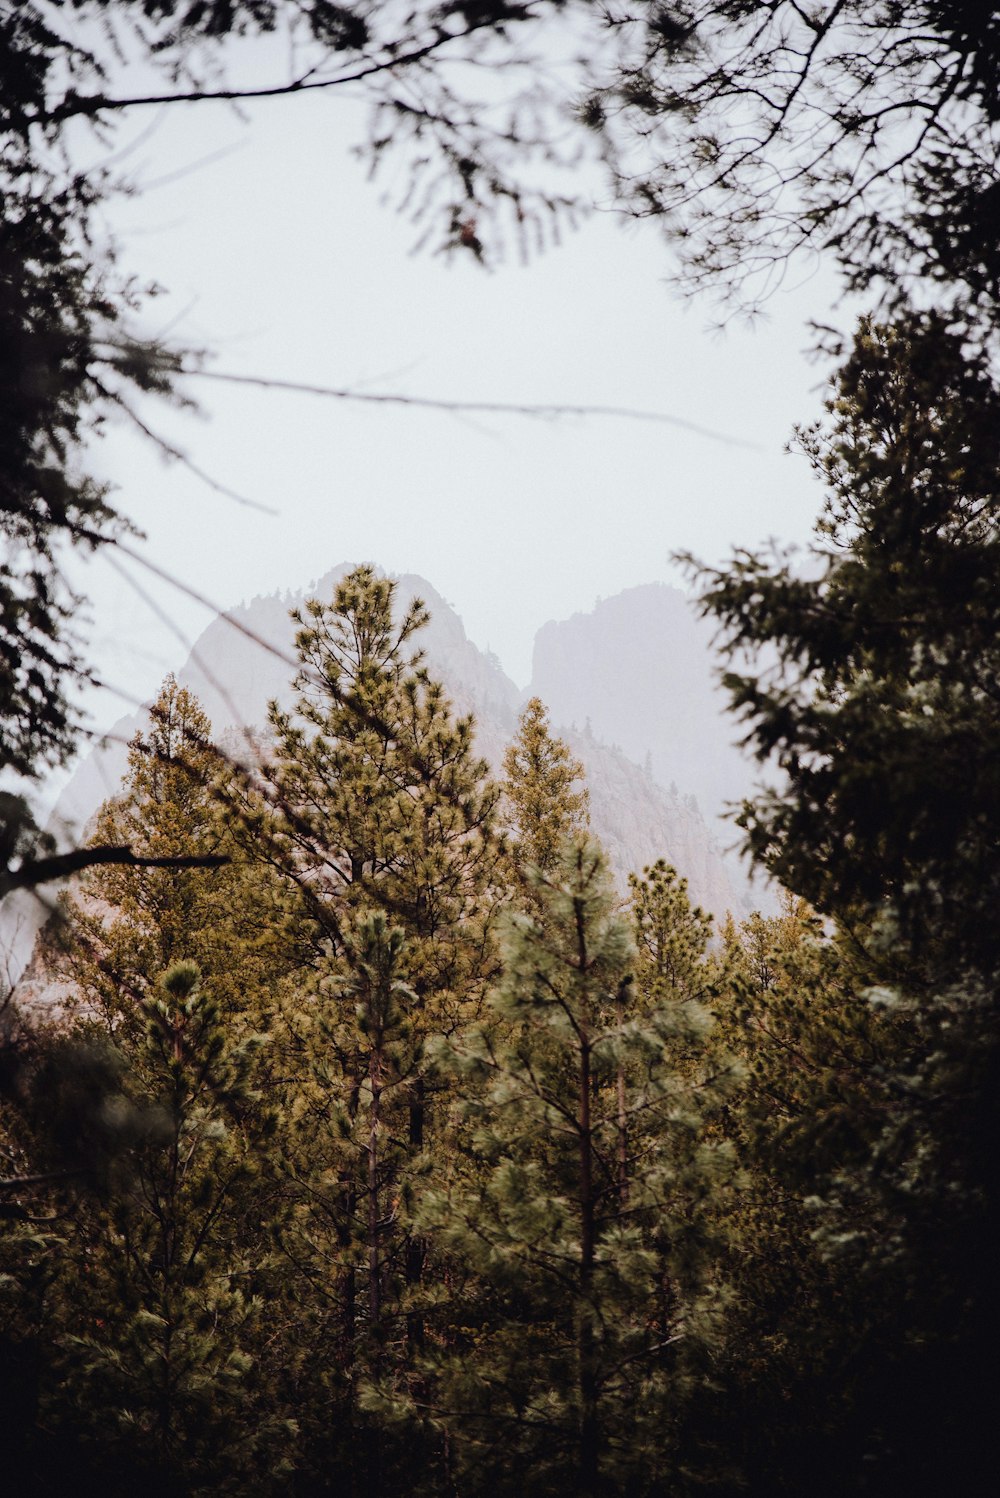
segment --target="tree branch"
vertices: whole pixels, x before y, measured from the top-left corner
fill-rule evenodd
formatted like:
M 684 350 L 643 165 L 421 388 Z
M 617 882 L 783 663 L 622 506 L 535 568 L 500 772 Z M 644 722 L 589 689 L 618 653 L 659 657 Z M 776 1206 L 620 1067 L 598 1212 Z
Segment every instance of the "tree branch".
M 105 845 L 89 848 L 76 849 L 46 858 L 25 860 L 17 869 L 0 871 L 0 898 L 16 889 L 33 889 L 39 885 L 63 878 L 91 867 L 102 865 L 120 865 L 148 868 L 166 868 L 177 869 L 200 868 L 209 869 L 228 864 L 231 859 L 226 855 L 196 855 L 153 857 L 138 855 L 126 846 Z
M 371 392 L 220 371 L 182 368 L 179 373 L 186 376 L 263 389 L 272 389 L 344 401 L 353 401 L 379 405 L 400 405 L 452 414 L 509 415 L 552 421 L 565 417 L 605 417 L 670 425 L 728 445 L 759 450 L 759 444 L 702 425 L 669 413 L 599 404 L 525 403 L 494 401 L 475 401 L 406 395 L 398 392 Z

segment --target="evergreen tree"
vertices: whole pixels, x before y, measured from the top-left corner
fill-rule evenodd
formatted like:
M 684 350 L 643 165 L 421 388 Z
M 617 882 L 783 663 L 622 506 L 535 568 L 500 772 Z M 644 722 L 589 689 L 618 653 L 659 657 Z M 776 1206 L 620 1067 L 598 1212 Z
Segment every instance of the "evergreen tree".
M 800 443 L 828 491 L 813 550 L 813 573 L 742 554 L 730 568 L 704 572 L 703 609 L 718 619 L 729 651 L 775 649 L 780 669 L 726 675 L 735 710 L 747 725 L 747 743 L 763 760 L 773 753 L 786 781 L 746 807 L 742 820 L 749 848 L 782 882 L 820 910 L 847 920 L 855 911 L 890 919 L 925 962 L 932 959 L 939 936 L 948 937 L 941 972 L 969 966 L 991 972 L 1000 960 L 996 926 L 979 918 L 998 893 L 989 832 L 998 792 L 994 761 L 998 625 L 996 496 L 1000 482 L 1000 395 L 985 357 L 964 348 L 961 332 L 937 317 L 914 314 L 889 327 L 865 319 L 828 403 L 831 425 L 800 432 Z
M 699 1460 L 713 1468 L 721 1491 L 764 1495 L 839 1495 L 857 1483 L 857 1438 L 866 1418 L 868 1342 L 883 1315 L 878 1288 L 842 1254 L 830 1255 L 818 1237 L 817 1188 L 823 1180 L 863 1162 L 877 1143 L 893 1100 L 892 1072 L 905 1052 L 907 1037 L 896 1016 L 874 1010 L 862 998 L 871 975 L 861 953 L 845 932 L 827 931 L 803 900 L 784 894 L 778 915 L 727 923 L 714 1004 L 721 1042 L 742 1062 L 742 1081 L 725 1107 L 720 1130 L 734 1145 L 743 1169 L 743 1190 L 723 1207 L 724 1273 L 734 1295 L 726 1339 L 711 1382 L 700 1391 L 690 1431 Z M 839 1232 L 857 1241 L 871 1233 L 871 1216 L 859 1211 L 840 1218 Z
M 148 729 L 133 740 L 123 792 L 99 812 L 96 838 L 126 841 L 139 854 L 168 859 L 211 850 L 223 856 L 217 869 L 118 867 L 90 869 L 75 899 L 63 901 L 59 933 L 61 975 L 72 983 L 80 1013 L 71 1066 L 47 1062 L 35 1076 L 26 1104 L 52 1110 L 52 1081 L 68 1124 L 85 1125 L 77 1151 L 103 1205 L 78 1204 L 71 1240 L 58 1257 L 45 1334 L 59 1352 L 51 1358 L 42 1403 L 47 1427 L 80 1444 L 81 1456 L 113 1489 L 159 1471 L 166 1491 L 197 1490 L 230 1469 L 233 1486 L 263 1484 L 257 1453 L 287 1440 L 279 1417 L 266 1413 L 253 1384 L 267 1366 L 255 1295 L 269 1280 L 270 1249 L 263 1208 L 276 1209 L 271 1137 L 275 1120 L 260 1095 L 273 1063 L 260 1035 L 278 1030 L 276 991 L 284 971 L 280 947 L 259 921 L 271 898 L 265 875 L 228 836 L 219 816 L 214 782 L 221 762 L 209 739 L 210 726 L 194 698 L 169 677 L 151 711 Z M 204 986 L 190 958 L 204 951 Z
M 454 1313 L 427 1353 L 422 1389 L 411 1393 L 408 1410 L 448 1431 L 460 1490 L 542 1493 L 668 1492 L 673 1437 L 687 1375 L 716 1330 L 720 1299 L 696 1240 L 707 1194 L 723 1190 L 733 1171 L 729 1150 L 701 1138 L 701 1118 L 724 1087 L 722 1075 L 679 1076 L 672 1059 L 679 1036 L 689 1043 L 694 1014 L 666 1006 L 636 1009 L 629 981 L 633 952 L 601 851 L 580 837 L 566 844 L 554 869 L 535 872 L 533 912 L 511 915 L 504 944 L 504 974 L 493 996 L 490 1022 L 439 1046 L 439 1055 L 473 1093 L 458 1109 L 458 1145 L 447 1184 L 425 1193 L 421 1221 L 456 1265 Z M 393 1410 L 392 1390 L 372 1394 L 375 1407 Z
M 267 1492 L 288 1462 L 291 1427 L 276 1417 L 269 1389 L 261 1385 L 262 1306 L 255 1292 L 266 1253 L 259 1223 L 250 1204 L 274 1121 L 259 1101 L 257 1057 L 263 1036 L 234 1037 L 191 962 L 178 962 L 139 1005 L 142 1033 L 122 1041 L 130 1069 L 126 1092 L 155 1106 L 155 1124 L 145 1144 L 133 1152 L 127 1181 L 81 1223 L 61 1272 L 59 1387 L 48 1389 L 48 1421 L 75 1441 L 83 1465 L 113 1493 L 133 1493 L 137 1486 L 167 1495 L 210 1491 Z
M 276 890 L 244 839 L 238 845 L 222 818 L 217 780 L 231 780 L 226 760 L 212 744 L 210 723 L 193 695 L 168 676 L 149 712 L 149 723 L 130 743 L 127 774 L 120 794 L 106 802 L 98 813 L 93 841 L 98 844 L 125 844 L 138 856 L 165 861 L 162 867 L 111 866 L 92 869 L 81 878 L 77 895 L 62 902 L 64 966 L 86 1008 L 101 1010 L 115 1027 L 128 1024 L 134 1001 L 148 996 L 166 967 L 197 952 L 200 968 L 233 1025 L 243 1025 L 254 1006 L 271 1007 L 269 992 L 287 961 L 270 917 Z M 213 856 L 218 867 L 170 867 L 170 861 Z
M 99 812 L 93 842 L 121 842 L 155 858 L 198 850 L 217 851 L 222 840 L 221 828 L 209 812 L 208 787 L 219 766 L 210 741 L 211 725 L 194 697 L 168 675 L 150 712 L 146 731 L 137 733 L 130 742 L 126 777 L 120 794 L 104 803 Z M 91 874 L 84 883 L 84 892 L 108 911 L 107 918 L 88 924 L 95 937 L 99 931 L 104 965 L 117 992 L 129 977 L 152 987 L 160 973 L 180 957 L 187 955 L 213 922 L 200 907 L 207 884 L 219 876 L 213 873 L 207 881 L 204 871 L 155 868 L 138 870 L 114 867 Z M 120 941 L 126 947 L 119 959 L 114 952 Z M 84 934 L 82 928 L 74 934 L 78 943 Z
M 470 987 L 482 982 L 497 852 L 495 836 L 497 789 L 485 779 L 486 764 L 474 754 L 472 719 L 456 719 L 441 685 L 430 678 L 419 653 L 408 650 L 413 635 L 428 621 L 425 607 L 415 599 L 396 624 L 393 614 L 396 585 L 364 565 L 342 580 L 330 605 L 312 600 L 298 622 L 299 696 L 294 714 L 271 711 L 276 743 L 274 762 L 267 772 L 275 814 L 272 831 L 284 875 L 295 884 L 313 942 L 311 955 L 321 963 L 339 947 L 344 916 L 380 908 L 406 933 L 408 978 L 422 1005 L 436 994 L 439 1021 L 449 1004 L 462 1007 Z
M 511 825 L 514 868 L 524 871 L 530 866 L 546 871 L 554 866 L 565 838 L 588 825 L 588 794 L 583 785 L 585 772 L 582 764 L 571 755 L 566 743 L 551 733 L 547 710 L 539 697 L 532 697 L 519 718 L 518 733 L 503 757 L 503 788 Z
M 428 1152 L 440 1144 L 445 1083 L 429 1076 L 424 1051 L 430 1037 L 450 1033 L 478 1013 L 494 963 L 492 932 L 499 848 L 495 832 L 498 793 L 473 750 L 471 719 L 455 719 L 444 693 L 409 644 L 428 616 L 419 601 L 394 618 L 395 584 L 363 566 L 342 580 L 331 603 L 311 602 L 299 619 L 299 697 L 294 714 L 272 713 L 276 753 L 266 772 L 270 810 L 265 822 L 272 857 L 292 891 L 288 912 L 303 973 L 287 1019 L 299 1048 L 288 1091 L 292 1218 L 282 1241 L 303 1287 L 301 1384 L 314 1415 L 309 1435 L 317 1474 L 335 1460 L 360 1490 L 374 1492 L 393 1461 L 357 1408 L 358 1378 L 388 1366 L 402 1375 L 422 1345 L 425 1324 L 413 1297 L 428 1273 L 426 1239 L 412 1224 L 413 1196 L 422 1183 Z
M 687 893 L 687 882 L 662 858 L 640 876 L 629 875 L 633 929 L 637 950 L 637 973 L 654 995 L 679 999 L 702 999 L 706 996 L 710 978 L 705 958 L 712 928 L 711 918 L 697 906 L 692 906 Z
M 747 807 L 743 819 L 750 847 L 786 885 L 838 920 L 855 945 L 862 979 L 855 1001 L 895 1018 L 906 1050 L 872 1059 L 870 1075 L 884 1106 L 866 1148 L 831 1165 L 817 1185 L 817 1228 L 828 1249 L 870 1282 L 879 1313 L 873 1325 L 853 1481 L 884 1494 L 957 1485 L 975 1492 L 989 1418 L 982 1381 L 970 1371 L 994 1357 L 1000 1331 L 1000 1300 L 987 1245 L 995 1241 L 1000 1200 L 995 1152 L 984 1143 L 996 1133 L 1000 951 L 993 913 L 1000 881 L 996 844 L 1000 596 L 997 592 L 1000 397 L 987 361 L 938 316 L 911 313 L 887 327 L 864 321 L 830 400 L 831 426 L 802 434 L 803 446 L 829 488 L 810 575 L 747 555 L 709 577 L 703 605 L 719 619 L 731 648 L 770 652 L 780 669 L 734 672 L 726 679 L 759 756 L 775 754 L 786 784 Z

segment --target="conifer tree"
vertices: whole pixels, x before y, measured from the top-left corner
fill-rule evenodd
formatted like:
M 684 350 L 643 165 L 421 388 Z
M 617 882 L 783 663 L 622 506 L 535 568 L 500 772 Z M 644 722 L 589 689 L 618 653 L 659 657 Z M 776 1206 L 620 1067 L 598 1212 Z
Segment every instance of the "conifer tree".
M 829 1255 L 822 1240 L 817 1187 L 827 1177 L 862 1160 L 878 1141 L 893 1097 L 893 1074 L 908 1042 L 897 1016 L 867 1006 L 862 997 L 872 977 L 854 938 L 824 925 L 804 901 L 784 892 L 776 915 L 726 923 L 715 1004 L 720 1040 L 742 1063 L 742 1077 L 719 1124 L 735 1148 L 743 1170 L 743 1189 L 724 1207 L 723 1262 L 733 1298 L 725 1342 L 710 1384 L 700 1393 L 689 1433 L 709 1463 L 733 1473 L 737 1490 L 752 1495 L 841 1494 L 856 1482 L 855 1449 L 858 1423 L 864 1421 L 865 1352 L 857 1334 L 880 1320 L 879 1292 L 840 1255 Z M 864 1211 L 841 1217 L 844 1236 L 862 1240 L 872 1226 Z
M 528 702 L 520 717 L 517 735 L 505 753 L 503 790 L 510 817 L 514 868 L 524 870 L 530 865 L 545 871 L 553 867 L 566 837 L 588 826 L 588 795 L 584 786 L 584 766 L 572 756 L 565 742 L 552 734 L 546 707 L 537 695 Z
M 131 1117 L 129 1150 L 110 1161 L 114 1176 L 104 1179 L 103 1205 L 78 1211 L 79 1230 L 59 1273 L 60 1299 L 52 1311 L 60 1330 L 66 1397 L 49 1392 L 49 1421 L 82 1442 L 109 1483 L 135 1481 L 135 1470 L 163 1470 L 166 1484 L 198 1484 L 231 1465 L 247 1478 L 272 1428 L 280 1445 L 280 1421 L 264 1415 L 243 1376 L 264 1366 L 254 1292 L 268 1281 L 270 1249 L 262 1208 L 275 1206 L 274 1113 L 260 1098 L 271 1063 L 260 1035 L 277 1029 L 276 990 L 284 973 L 280 949 L 260 921 L 269 900 L 266 875 L 232 840 L 220 820 L 213 781 L 220 767 L 207 720 L 194 698 L 169 677 L 151 712 L 148 730 L 133 739 L 123 791 L 98 814 L 97 838 L 126 839 L 136 852 L 158 858 L 225 849 L 225 863 L 207 869 L 109 867 L 87 871 L 77 899 L 63 901 L 61 968 L 80 1001 L 79 1041 L 118 1066 L 116 1090 L 106 1090 L 103 1112 Z M 235 1413 L 248 1401 L 254 1412 L 241 1435 Z M 233 1416 L 231 1434 L 210 1412 Z M 191 958 L 205 952 L 204 980 Z
M 690 1017 L 666 1006 L 637 1011 L 629 980 L 635 953 L 600 849 L 580 836 L 566 844 L 554 869 L 535 873 L 532 913 L 511 914 L 504 943 L 504 970 L 487 1023 L 440 1047 L 441 1060 L 461 1075 L 468 1098 L 458 1109 L 459 1142 L 447 1184 L 425 1194 L 422 1221 L 460 1267 L 458 1309 L 427 1355 L 425 1394 L 411 1395 L 409 1411 L 448 1430 L 460 1473 L 459 1490 L 542 1493 L 667 1492 L 672 1438 L 688 1369 L 716 1330 L 718 1301 L 709 1266 L 696 1248 L 697 1216 L 708 1192 L 724 1190 L 733 1170 L 729 1149 L 701 1138 L 701 1118 L 725 1086 L 726 1076 L 704 1072 L 695 1080 L 679 1074 L 671 1059 L 680 1034 L 688 1036 Z
M 312 1428 L 317 1464 L 336 1459 L 369 1491 L 390 1459 L 357 1406 L 358 1378 L 374 1369 L 407 1367 L 422 1344 L 425 1323 L 412 1300 L 427 1271 L 427 1244 L 411 1223 L 413 1194 L 422 1182 L 427 1152 L 439 1143 L 445 1083 L 428 1075 L 424 1050 L 429 1037 L 452 1032 L 478 1012 L 494 965 L 492 930 L 499 851 L 495 828 L 498 796 L 473 748 L 471 719 L 455 719 L 442 687 L 431 679 L 410 642 L 428 616 L 418 601 L 395 617 L 395 584 L 363 566 L 341 581 L 330 604 L 312 601 L 298 618 L 299 696 L 294 713 L 272 712 L 276 752 L 266 771 L 271 855 L 291 889 L 288 919 L 294 929 L 303 975 L 287 1020 L 301 1047 L 288 1092 L 293 1213 L 283 1242 L 303 1286 L 305 1336 L 301 1379 L 321 1417 Z
M 407 977 L 422 1004 L 435 994 L 440 1011 L 482 980 L 484 929 L 488 927 L 497 854 L 495 831 L 498 790 L 485 779 L 486 765 L 474 752 L 472 719 L 456 719 L 442 687 L 428 676 L 420 652 L 410 651 L 410 640 L 429 618 L 423 604 L 415 599 L 397 622 L 394 618 L 395 583 L 363 565 L 341 581 L 330 604 L 311 600 L 304 615 L 295 615 L 301 669 L 296 680 L 299 695 L 294 713 L 271 712 L 277 750 L 268 775 L 275 815 L 272 833 L 285 875 L 295 883 L 320 965 L 339 948 L 344 917 L 360 910 L 383 909 L 407 936 Z
M 781 881 L 849 932 L 863 967 L 854 1003 L 893 1023 L 906 1044 L 870 1065 L 871 1095 L 881 1099 L 878 1126 L 816 1182 L 817 1230 L 829 1252 L 870 1285 L 874 1317 L 848 1486 L 864 1481 L 873 1493 L 974 1487 L 991 1457 L 981 1442 L 991 1420 L 978 1370 L 1000 1342 L 1000 1298 L 990 1252 L 1000 1222 L 1000 1180 L 995 1149 L 1000 1068 L 1000 944 L 994 912 L 999 889 L 996 679 L 1000 662 L 998 388 L 989 357 L 968 342 L 967 330 L 937 314 L 903 310 L 891 325 L 864 318 L 830 396 L 828 422 L 802 434 L 802 446 L 828 490 L 809 571 L 746 554 L 707 576 L 703 605 L 719 621 L 725 644 L 745 663 L 725 679 L 758 757 L 773 755 L 786 780 L 744 808 L 748 847 Z
M 660 859 L 640 875 L 629 875 L 632 922 L 637 951 L 637 976 L 653 993 L 678 999 L 697 999 L 705 997 L 710 971 L 705 959 L 712 928 L 711 918 L 697 906 L 692 906 L 687 893 L 687 882 L 665 860 Z
M 221 860 L 216 868 L 106 866 L 85 872 L 79 884 L 79 896 L 63 900 L 65 966 L 86 1007 L 104 1010 L 116 1025 L 127 1024 L 133 1002 L 148 995 L 167 966 L 197 953 L 200 971 L 212 982 L 213 995 L 237 1025 L 257 1001 L 266 1005 L 278 969 L 287 964 L 275 932 L 263 914 L 273 906 L 274 892 L 262 867 L 233 838 L 222 816 L 215 781 L 228 777 L 225 759 L 211 742 L 211 726 L 196 698 L 168 675 L 149 713 L 148 724 L 129 745 L 128 769 L 121 791 L 99 809 L 93 842 L 126 844 L 138 855 L 161 859 L 212 854 Z
M 258 1187 L 273 1119 L 261 1106 L 257 1060 L 263 1036 L 234 1036 L 192 962 L 177 962 L 139 1004 L 142 1030 L 122 1039 L 129 1070 L 126 1094 L 148 1100 L 156 1110 L 146 1143 L 132 1153 L 128 1180 L 82 1222 L 75 1248 L 62 1268 L 62 1389 L 49 1391 L 50 1418 L 67 1430 L 111 1492 L 126 1494 L 140 1484 L 168 1494 L 219 1490 L 225 1481 L 236 1492 L 268 1492 L 272 1470 L 287 1462 L 290 1428 L 274 1416 L 270 1390 L 261 1387 L 258 1354 L 263 1341 L 262 1307 L 255 1293 L 265 1255 L 260 1227 L 250 1207 L 251 1188 Z
M 210 723 L 193 696 L 168 676 L 150 712 L 145 732 L 139 731 L 130 742 L 126 777 L 120 794 L 104 803 L 98 814 L 94 842 L 120 842 L 152 857 L 216 850 L 221 839 L 220 827 L 207 812 L 207 786 L 218 766 L 210 742 Z M 195 909 L 207 883 L 204 870 L 140 869 L 111 867 L 89 875 L 83 889 L 111 911 L 103 944 L 109 965 L 114 966 L 113 949 L 119 936 L 126 941 L 132 966 L 143 971 L 150 986 L 167 966 L 189 951 L 208 922 L 200 917 L 194 931 Z

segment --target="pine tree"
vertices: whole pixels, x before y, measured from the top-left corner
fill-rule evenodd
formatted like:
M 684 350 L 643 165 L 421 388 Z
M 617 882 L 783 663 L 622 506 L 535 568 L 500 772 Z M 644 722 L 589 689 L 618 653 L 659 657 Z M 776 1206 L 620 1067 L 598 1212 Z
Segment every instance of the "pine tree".
M 687 882 L 662 858 L 638 875 L 629 875 L 633 929 L 638 955 L 637 972 L 652 993 L 678 999 L 698 1000 L 705 997 L 709 980 L 705 957 L 712 930 L 712 919 L 697 906 L 692 906 L 687 893 Z
M 984 1142 L 997 1134 L 1000 945 L 994 913 L 1000 881 L 996 844 L 1000 597 L 997 593 L 1000 394 L 988 359 L 940 316 L 906 311 L 891 326 L 864 319 L 829 400 L 829 422 L 801 435 L 803 447 L 828 489 L 810 573 L 748 555 L 709 575 L 703 604 L 720 622 L 727 646 L 750 655 L 752 664 L 726 679 L 758 756 L 774 754 L 786 780 L 744 810 L 749 847 L 782 882 L 851 934 L 863 973 L 853 1001 L 894 1023 L 906 1047 L 871 1063 L 872 1091 L 885 1105 L 865 1147 L 830 1165 L 815 1185 L 816 1229 L 829 1252 L 872 1285 L 873 1323 L 851 1481 L 885 1494 L 954 1485 L 973 1491 L 985 1458 L 981 1437 L 991 1418 L 976 1370 L 1000 1342 L 1000 1299 L 987 1246 L 996 1240 L 1000 1205 L 996 1152 Z
M 128 845 L 136 854 L 159 859 L 213 854 L 221 859 L 219 868 L 192 868 L 109 866 L 88 871 L 80 879 L 78 896 L 63 901 L 65 966 L 87 1010 L 101 1010 L 114 1025 L 128 1024 L 134 1002 L 149 995 L 165 968 L 196 953 L 202 974 L 211 981 L 214 996 L 237 1026 L 257 1003 L 269 1005 L 268 993 L 286 960 L 266 913 L 274 907 L 274 885 L 246 846 L 237 845 L 222 815 L 216 781 L 231 779 L 228 765 L 211 740 L 211 726 L 195 697 L 168 675 L 149 713 L 148 725 L 130 742 L 127 774 L 120 793 L 105 803 L 98 813 L 93 842 Z
M 689 1043 L 691 1017 L 667 1006 L 637 1010 L 630 981 L 634 952 L 601 851 L 581 837 L 566 844 L 554 869 L 535 872 L 532 913 L 511 914 L 504 943 L 504 972 L 487 1023 L 439 1047 L 440 1061 L 461 1076 L 467 1098 L 458 1110 L 458 1144 L 447 1183 L 425 1194 L 421 1221 L 455 1265 L 456 1299 L 450 1321 L 432 1323 L 438 1334 L 426 1358 L 424 1391 L 411 1396 L 409 1412 L 449 1431 L 461 1490 L 539 1493 L 667 1492 L 672 1437 L 688 1370 L 716 1329 L 719 1303 L 706 1259 L 697 1246 L 699 1216 L 709 1191 L 723 1191 L 732 1174 L 730 1151 L 702 1137 L 702 1116 L 725 1086 L 724 1075 L 680 1076 L 671 1061 L 679 1036 Z M 381 1408 L 393 1411 L 392 1397 L 383 1390 Z
M 125 1096 L 150 1104 L 148 1138 L 131 1153 L 128 1173 L 104 1205 L 82 1216 L 60 1274 L 60 1387 L 48 1389 L 48 1421 L 76 1442 L 82 1459 L 113 1493 L 135 1492 L 137 1484 L 163 1494 L 209 1491 L 267 1492 L 287 1461 L 292 1427 L 275 1416 L 269 1389 L 261 1383 L 262 1305 L 255 1291 L 267 1250 L 252 1205 L 274 1120 L 260 1102 L 258 1057 L 264 1036 L 234 1036 L 191 961 L 175 963 L 138 1006 L 141 1031 L 134 1024 L 120 1040 L 129 1066 Z
M 554 866 L 565 838 L 588 825 L 588 793 L 584 787 L 584 766 L 572 756 L 565 742 L 551 733 L 547 709 L 539 697 L 532 697 L 519 718 L 518 734 L 505 752 L 503 789 L 510 819 L 514 868 L 524 871 L 531 865 L 546 872 Z
M 331 603 L 312 602 L 298 619 L 299 697 L 294 713 L 272 712 L 276 751 L 266 773 L 269 847 L 290 889 L 289 917 L 303 969 L 287 1020 L 300 1045 L 287 1096 L 293 1215 L 283 1242 L 303 1286 L 302 1389 L 320 1417 L 310 1429 L 314 1467 L 336 1459 L 362 1490 L 374 1492 L 393 1458 L 357 1405 L 359 1377 L 384 1368 L 405 1371 L 422 1344 L 425 1321 L 412 1302 L 428 1271 L 426 1239 L 411 1224 L 413 1197 L 422 1185 L 428 1153 L 439 1145 L 445 1085 L 428 1074 L 424 1048 L 432 1036 L 451 1033 L 478 1013 L 495 962 L 492 934 L 499 852 L 495 829 L 498 796 L 473 748 L 471 719 L 455 719 L 442 687 L 431 679 L 410 642 L 428 616 L 419 601 L 394 618 L 395 584 L 363 566 L 340 582 Z
M 98 1176 L 102 1138 L 86 1143 L 87 1174 L 101 1190 L 100 1205 L 79 1207 L 73 1244 L 59 1267 L 59 1297 L 51 1312 L 60 1331 L 65 1388 L 48 1392 L 48 1423 L 81 1443 L 110 1485 L 137 1480 L 135 1472 L 162 1469 L 165 1485 L 210 1482 L 230 1464 L 235 1485 L 253 1491 L 259 1453 L 288 1444 L 279 1397 L 266 1413 L 257 1380 L 267 1367 L 256 1298 L 266 1284 L 277 1303 L 264 1210 L 277 1210 L 273 1108 L 261 1098 L 275 1062 L 260 1036 L 281 1038 L 277 994 L 288 963 L 260 916 L 273 900 L 266 873 L 234 842 L 220 818 L 215 782 L 223 763 L 210 742 L 210 727 L 196 700 L 169 677 L 150 713 L 149 728 L 133 739 L 123 791 L 99 812 L 96 838 L 127 841 L 135 852 L 155 858 L 223 851 L 226 859 L 217 869 L 104 867 L 88 871 L 60 913 L 61 970 L 80 1002 L 76 1044 L 81 1055 L 117 1068 L 92 1116 L 117 1121 L 123 1144 Z M 86 1071 L 77 1064 L 71 1085 L 86 1085 Z
M 442 686 L 429 677 L 419 652 L 410 653 L 409 642 L 429 617 L 418 599 L 394 622 L 395 584 L 365 566 L 346 576 L 329 604 L 312 601 L 297 619 L 300 669 L 295 713 L 271 712 L 277 749 L 268 776 L 276 815 L 272 833 L 282 853 L 282 870 L 297 886 L 303 912 L 309 917 L 318 962 L 339 947 L 343 917 L 360 910 L 381 909 L 406 932 L 408 979 L 423 1004 L 433 993 L 442 1012 L 446 993 L 461 1007 L 463 994 L 480 979 L 497 853 L 494 833 L 498 792 L 485 778 L 487 765 L 474 752 L 472 719 L 455 719 Z
M 194 697 L 168 675 L 150 711 L 146 731 L 137 733 L 130 742 L 126 777 L 120 795 L 104 803 L 99 812 L 93 842 L 121 843 L 151 857 L 166 857 L 189 852 L 215 852 L 222 839 L 221 829 L 209 812 L 208 786 L 219 766 L 210 741 L 211 725 Z M 218 875 L 201 870 L 112 867 L 89 874 L 85 888 L 94 900 L 110 908 L 106 957 L 111 966 L 116 933 L 126 934 L 134 967 L 143 970 L 150 985 L 169 964 L 187 954 L 211 921 L 195 913 L 207 887 Z
M 891 1107 L 894 1072 L 908 1039 L 896 1016 L 872 1009 L 862 998 L 871 976 L 850 934 L 825 926 L 804 901 L 784 893 L 777 915 L 727 923 L 714 1004 L 720 1040 L 742 1062 L 742 1077 L 719 1120 L 723 1135 L 733 1143 L 743 1170 L 743 1189 L 723 1207 L 724 1272 L 733 1295 L 726 1340 L 689 1428 L 703 1461 L 729 1474 L 733 1492 L 766 1495 L 840 1495 L 856 1481 L 857 1424 L 865 1419 L 866 1333 L 880 1320 L 879 1292 L 842 1254 L 829 1255 L 822 1242 L 817 1187 L 826 1177 L 859 1163 L 876 1145 Z M 843 1237 L 863 1241 L 873 1224 L 863 1211 L 839 1219 Z M 845 1346 L 845 1324 L 851 1327 L 851 1343 Z

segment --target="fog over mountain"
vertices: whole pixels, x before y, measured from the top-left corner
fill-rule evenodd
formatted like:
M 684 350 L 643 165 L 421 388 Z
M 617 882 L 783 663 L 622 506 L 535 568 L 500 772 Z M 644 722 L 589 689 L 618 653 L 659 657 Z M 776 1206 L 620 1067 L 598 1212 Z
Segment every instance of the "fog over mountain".
M 545 700 L 556 723 L 589 723 L 595 736 L 618 745 L 631 758 L 648 766 L 659 783 L 693 794 L 710 825 L 732 803 L 747 795 L 753 770 L 735 744 L 740 728 L 725 712 L 726 697 L 716 680 L 711 624 L 699 618 L 686 594 L 663 583 L 650 583 L 597 602 L 591 612 L 544 625 L 536 635 L 530 691 Z
M 593 830 L 606 847 L 619 879 L 663 856 L 688 878 L 693 899 L 721 918 L 728 909 L 741 916 L 761 897 L 750 892 L 743 870 L 721 850 L 734 835 L 717 820 L 725 802 L 747 793 L 753 772 L 731 743 L 735 733 L 714 680 L 710 636 L 683 593 L 660 583 L 639 587 L 597 603 L 592 612 L 542 626 L 536 638 L 532 681 L 523 692 L 503 671 L 499 661 L 470 641 L 456 612 L 424 578 L 404 574 L 397 579 L 400 605 L 419 595 L 427 604 L 432 620 L 418 638 L 432 674 L 443 680 L 458 711 L 475 715 L 479 750 L 496 771 L 517 726 L 518 714 L 529 696 L 539 695 L 549 708 L 552 725 L 586 767 Z M 215 619 L 200 636 L 176 676 L 200 699 L 217 735 L 235 751 L 260 737 L 270 700 L 291 704 L 295 630 L 288 613 L 310 597 L 329 598 L 350 564 L 341 564 L 298 593 L 261 596 Z M 59 799 L 53 819 L 65 840 L 77 839 L 103 799 L 117 792 L 126 767 L 127 742 L 143 723 L 141 713 L 116 723 L 108 740 L 83 760 Z M 22 909 L 8 913 L 8 944 L 11 917 L 26 925 L 35 925 Z

